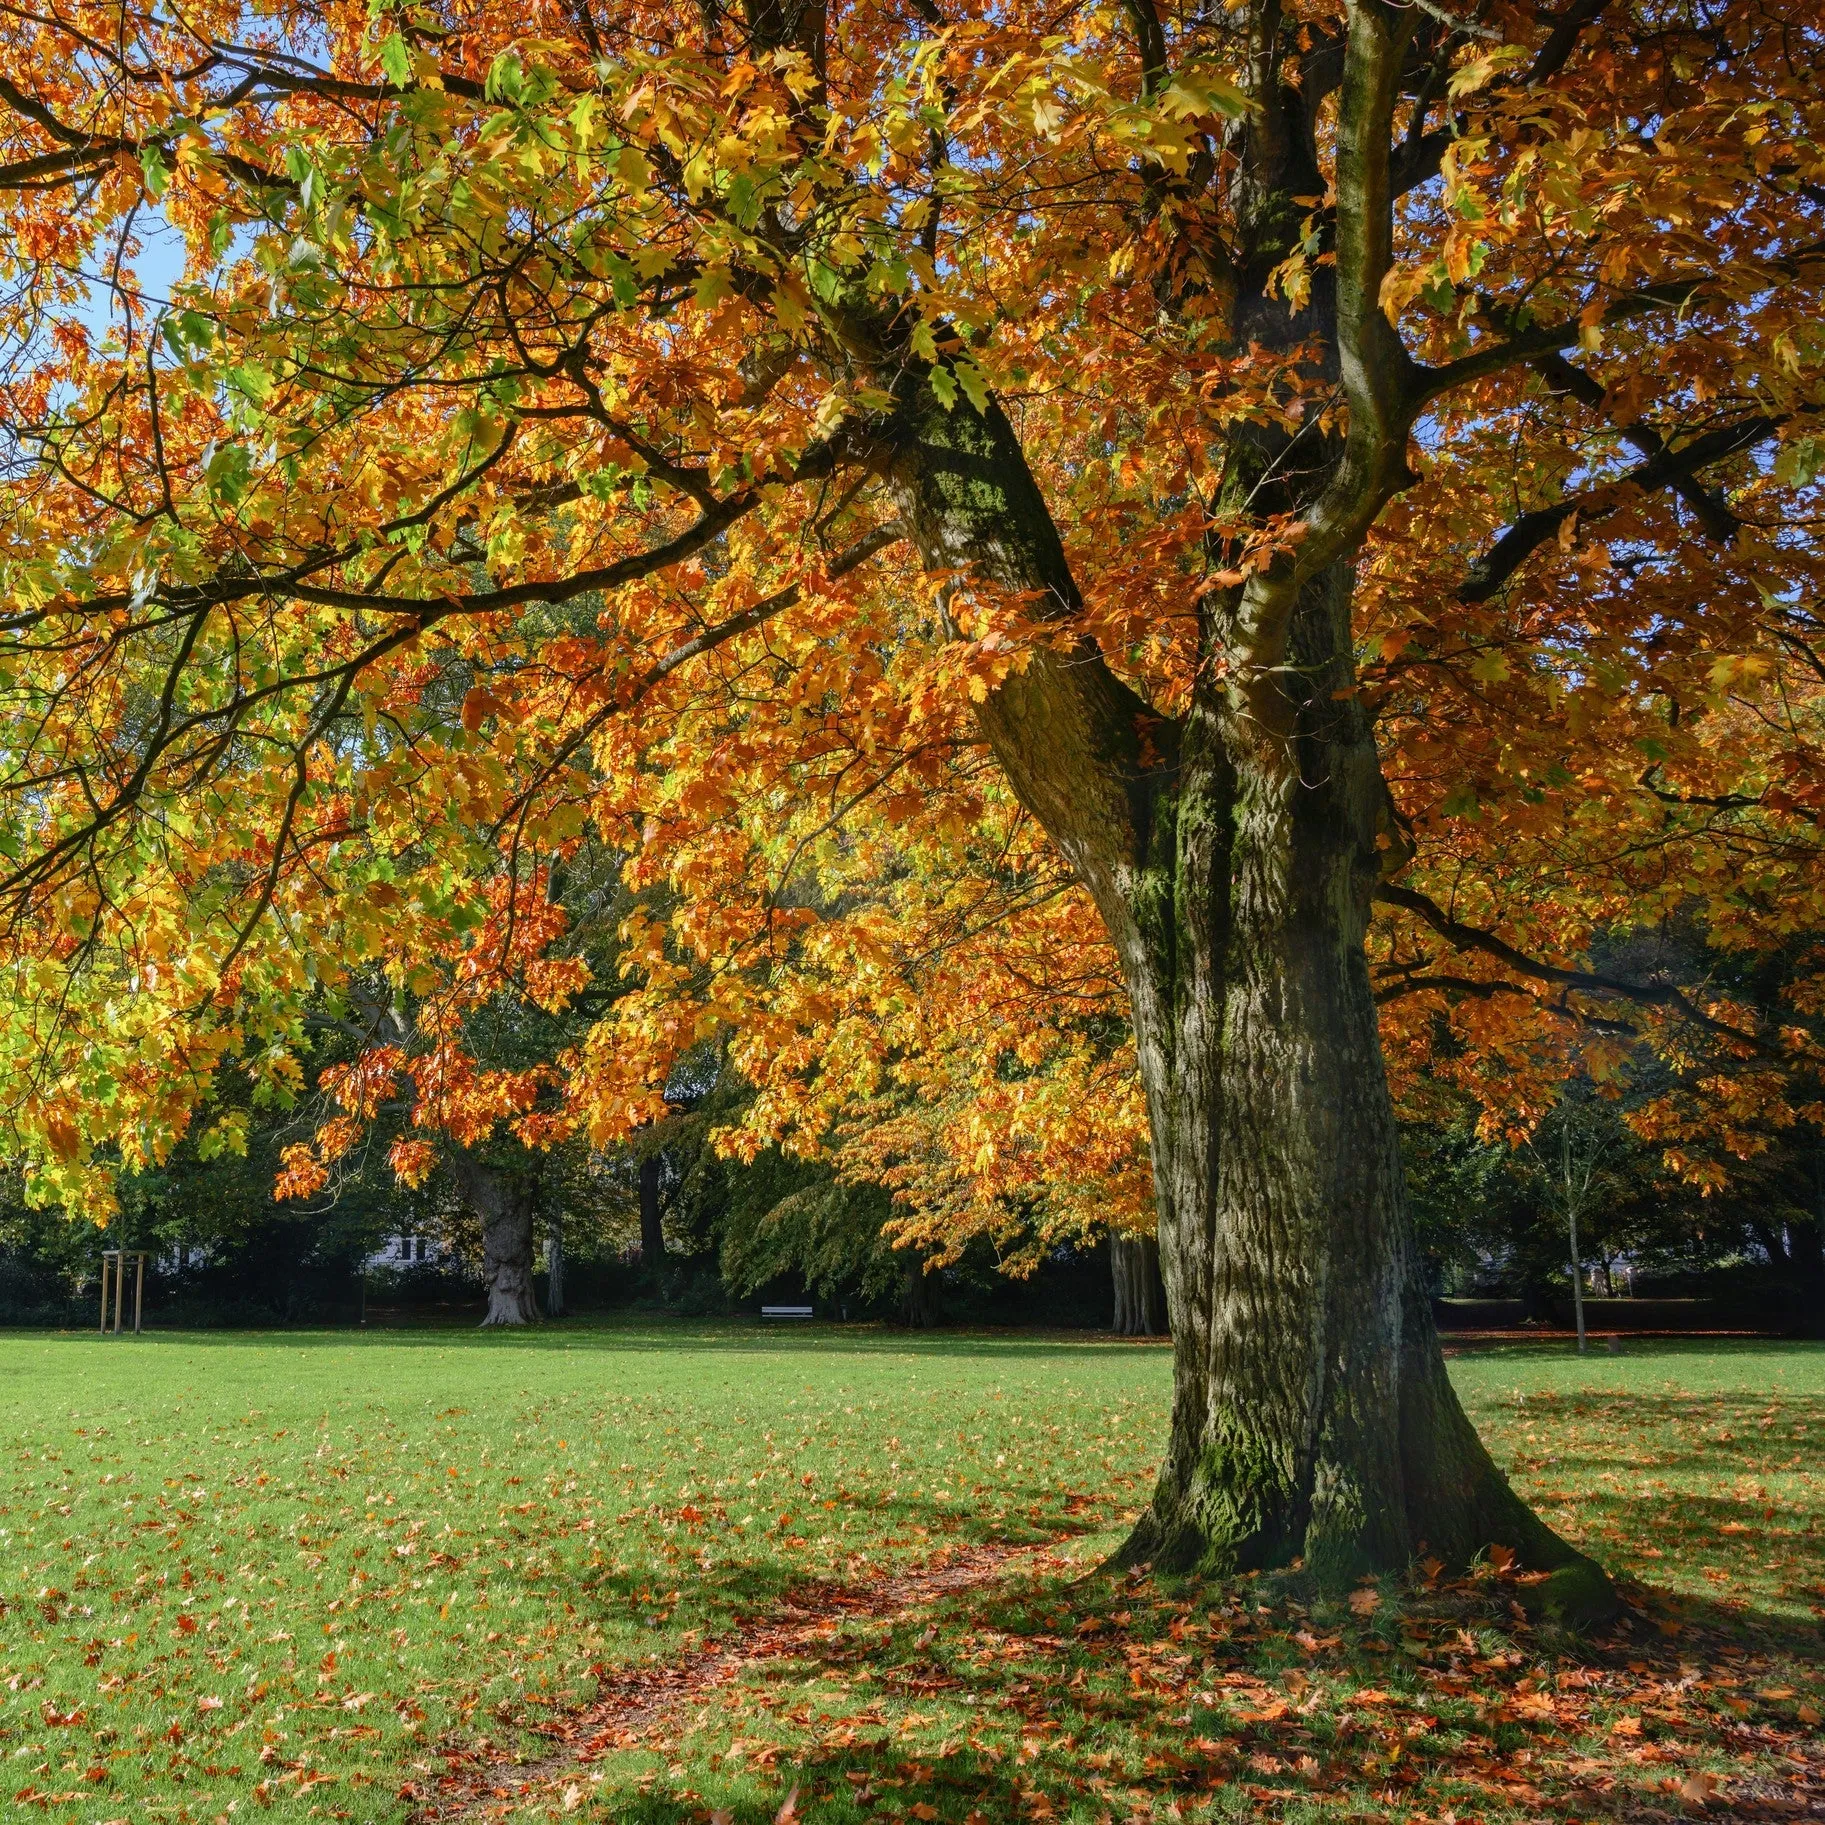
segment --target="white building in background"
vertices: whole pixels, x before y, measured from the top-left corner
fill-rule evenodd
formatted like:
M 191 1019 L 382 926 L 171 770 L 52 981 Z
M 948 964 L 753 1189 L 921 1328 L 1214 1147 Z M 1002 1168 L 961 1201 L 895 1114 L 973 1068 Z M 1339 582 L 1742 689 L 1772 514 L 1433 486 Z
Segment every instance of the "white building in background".
M 396 1270 L 411 1266 L 434 1264 L 442 1258 L 442 1250 L 436 1238 L 419 1235 L 395 1235 L 385 1239 L 380 1249 L 369 1257 L 364 1265 L 368 1270 L 391 1269 Z

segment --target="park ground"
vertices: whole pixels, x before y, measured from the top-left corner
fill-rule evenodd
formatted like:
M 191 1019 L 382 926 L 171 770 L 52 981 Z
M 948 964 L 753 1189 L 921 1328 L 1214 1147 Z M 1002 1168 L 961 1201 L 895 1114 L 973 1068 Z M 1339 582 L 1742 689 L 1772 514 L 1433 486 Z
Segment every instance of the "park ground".
M 644 1825 L 967 1821 L 1366 1820 L 1487 1821 L 1825 1818 L 1825 1349 L 1801 1344 L 1632 1342 L 1620 1357 L 1527 1346 L 1459 1354 L 1452 1373 L 1481 1431 L 1527 1497 L 1624 1580 L 1624 1618 L 1588 1641 L 1527 1621 L 1524 1586 L 1498 1562 L 1455 1582 L 1430 1569 L 1327 1597 L 1290 1575 L 1170 1586 L 1094 1573 L 1150 1485 L 1170 1384 L 1163 1347 L 1077 1339 L 619 1324 L 508 1336 L 453 1332 L 0 1337 L 0 1799 L 19 1816 L 79 1822 L 614 1820 Z

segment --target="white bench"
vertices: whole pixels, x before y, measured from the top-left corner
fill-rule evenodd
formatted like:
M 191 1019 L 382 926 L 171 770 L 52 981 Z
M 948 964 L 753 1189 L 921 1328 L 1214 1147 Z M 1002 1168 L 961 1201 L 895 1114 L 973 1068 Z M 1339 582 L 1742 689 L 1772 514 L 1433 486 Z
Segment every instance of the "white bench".
M 810 1306 L 762 1306 L 761 1315 L 763 1319 L 810 1320 L 814 1315 L 814 1308 Z

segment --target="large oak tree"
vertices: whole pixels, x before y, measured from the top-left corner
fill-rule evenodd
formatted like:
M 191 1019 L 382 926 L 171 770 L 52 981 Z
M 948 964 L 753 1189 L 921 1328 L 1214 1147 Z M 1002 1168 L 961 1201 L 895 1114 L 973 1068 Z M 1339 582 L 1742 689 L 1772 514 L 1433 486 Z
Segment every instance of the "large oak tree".
M 16 1125 L 48 1195 L 103 1199 L 109 1162 L 157 1156 L 230 1054 L 283 1095 L 298 1008 L 356 960 L 383 958 L 422 1036 L 345 1077 L 345 1125 L 293 1161 L 300 1184 L 403 1073 L 428 1135 L 621 1133 L 658 1113 L 667 1060 L 723 1031 L 762 1090 L 753 1120 L 817 1131 L 879 1085 L 872 1045 L 969 1001 L 976 958 L 1074 1009 L 1012 1060 L 1081 1084 L 1133 1046 L 1176 1358 L 1170 1447 L 1130 1554 L 1175 1566 L 1305 1563 L 1329 1577 L 1508 1545 L 1572 1608 L 1602 1603 L 1601 1577 L 1515 1498 L 1457 1406 L 1415 1269 L 1382 1047 L 1378 995 L 1447 1022 L 1539 994 L 1599 1030 L 1633 1004 L 1741 1052 L 1729 1007 L 1577 967 L 1593 924 L 1718 889 L 1720 856 L 1749 853 L 1785 918 L 1811 894 L 1822 185 L 1814 17 L 1786 0 L 1574 0 L 1552 13 L 1526 4 L 1025 4 L 440 0 L 439 4 L 18 8 L 6 18 L 0 182 L 10 212 L 5 740 Z M 563 942 L 564 869 L 587 823 L 669 899 L 624 928 L 643 985 L 598 1032 L 536 1071 L 489 1070 L 461 1052 L 461 1007 L 507 982 L 555 1007 L 587 984 Z M 1120 975 L 1132 1037 L 1110 1036 L 1097 971 Z M 155 249 L 180 235 L 185 276 L 153 286 Z M 1376 904 L 1399 913 L 1372 972 L 1364 946 Z M 954 1024 L 1003 1058 L 995 1016 Z

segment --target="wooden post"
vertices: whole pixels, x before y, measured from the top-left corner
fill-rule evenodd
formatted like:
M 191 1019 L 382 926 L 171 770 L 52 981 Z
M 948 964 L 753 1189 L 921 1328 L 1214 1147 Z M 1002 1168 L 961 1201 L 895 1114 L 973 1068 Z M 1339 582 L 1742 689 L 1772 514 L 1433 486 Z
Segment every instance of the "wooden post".
M 107 1332 L 107 1318 L 110 1260 L 108 1252 L 104 1251 L 101 1260 L 101 1288 L 100 1332 L 104 1337 Z
M 124 1273 L 125 1255 L 124 1251 L 117 1251 L 114 1290 L 113 1334 L 117 1336 L 121 1333 L 124 1286 Z
M 134 1318 L 134 1335 L 139 1335 L 141 1331 L 146 1254 L 142 1250 L 137 1257 L 136 1286 Z

